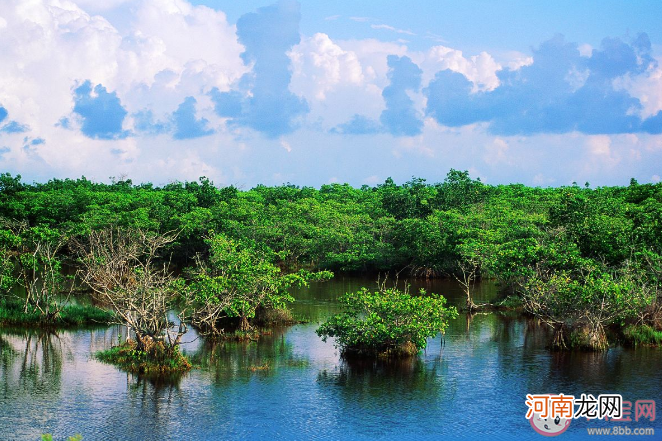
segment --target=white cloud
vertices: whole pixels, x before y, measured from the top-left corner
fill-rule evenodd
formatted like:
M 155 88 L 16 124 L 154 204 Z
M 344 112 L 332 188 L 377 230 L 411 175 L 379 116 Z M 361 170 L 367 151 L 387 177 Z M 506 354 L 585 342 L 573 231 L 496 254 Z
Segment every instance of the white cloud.
M 657 66 L 650 68 L 646 74 L 633 77 L 629 75 L 615 80 L 615 87 L 618 89 L 624 89 L 632 96 L 640 100 L 642 107 L 639 116 L 645 119 L 656 114 L 662 110 L 662 57 L 657 59 Z
M 293 152 L 292 151 L 292 149 L 290 143 L 286 141 L 281 139 L 279 143 L 281 147 L 287 151 L 289 153 Z
M 385 42 L 375 39 L 364 39 L 362 40 L 349 40 L 336 42 L 345 50 L 353 52 L 357 57 L 363 69 L 363 74 L 366 81 L 372 83 L 381 90 L 389 83 L 386 75 L 388 70 L 387 61 L 387 56 L 392 55 L 403 56 L 408 54 L 408 49 L 406 45 L 390 42 Z
M 404 56 L 407 52 L 406 46 L 390 42 L 383 42 L 374 39 L 342 41 L 334 41 L 324 34 L 316 34 L 312 37 L 304 37 L 299 45 L 295 46 L 289 54 L 292 61 L 293 73 L 290 89 L 295 93 L 306 98 L 310 107 L 310 112 L 306 118 L 309 123 L 323 130 L 328 130 L 351 119 L 353 115 L 358 114 L 377 120 L 384 109 L 382 90 L 388 84 L 387 73 L 387 56 L 393 54 Z
M 490 91 L 498 87 L 500 83 L 496 73 L 503 68 L 491 55 L 485 52 L 466 58 L 461 51 L 444 46 L 439 45 L 431 48 L 425 56 L 425 59 L 421 63 L 424 69 L 424 84 L 433 78 L 436 72 L 447 69 L 463 74 L 467 79 L 473 83 L 473 88 L 474 92 L 481 91 Z
M 485 146 L 485 154 L 483 157 L 486 163 L 494 164 L 498 163 L 502 163 L 509 164 L 511 159 L 508 154 L 509 146 L 508 142 L 502 138 L 496 137 L 493 141 Z
M 593 47 L 589 44 L 582 44 L 578 46 L 578 50 L 581 56 L 585 57 L 589 57 L 592 55 Z
M 133 4 L 133 13 L 124 17 L 122 32 L 100 15 L 92 15 L 86 11 L 101 11 L 121 5 L 122 1 L 115 1 L 95 9 L 90 1 L 81 3 L 84 9 L 69 1 L 48 0 L 20 1 L 3 1 L 2 19 L 6 26 L 0 26 L 0 104 L 8 110 L 10 118 L 30 127 L 30 132 L 17 136 L 3 135 L 3 144 L 11 149 L 2 156 L 2 162 L 19 170 L 34 167 L 38 170 L 53 170 L 48 174 L 87 175 L 92 173 L 105 180 L 110 174 L 99 169 L 131 168 L 131 162 L 148 161 L 150 167 L 136 167 L 137 172 L 145 176 L 148 169 L 170 164 L 168 155 L 159 161 L 150 161 L 149 157 L 166 151 L 143 155 L 140 151 L 149 143 L 133 138 L 111 141 L 90 140 L 75 130 L 67 130 L 55 124 L 63 117 L 69 117 L 75 124 L 76 118 L 71 115 L 73 106 L 72 89 L 85 80 L 90 80 L 92 85 L 101 84 L 110 92 L 116 92 L 122 104 L 130 113 L 146 108 L 154 109 L 156 118 L 162 120 L 182 102 L 186 96 L 195 95 L 199 101 L 199 114 L 220 123 L 213 115 L 212 104 L 203 93 L 214 86 L 224 89 L 248 70 L 239 56 L 244 48 L 238 43 L 234 26 L 228 24 L 224 13 L 204 7 L 195 7 L 182 0 L 142 0 Z M 45 142 L 24 148 L 25 135 L 32 138 L 42 138 Z M 124 122 L 125 129 L 133 127 L 130 115 Z
M 28 180 L 84 176 L 102 181 L 125 173 L 136 181 L 163 183 L 206 175 L 219 184 L 281 183 L 286 180 L 304 185 L 319 185 L 329 181 L 376 184 L 391 174 L 399 183 L 417 175 L 441 182 L 450 167 L 467 171 L 495 183 L 516 181 L 543 185 L 589 181 L 595 185 L 627 183 L 630 177 L 658 182 L 662 160 L 662 136 L 645 134 L 609 136 L 589 136 L 577 134 L 493 137 L 485 124 L 472 124 L 456 128 L 443 126 L 426 116 L 422 135 L 402 139 L 381 133 L 350 138 L 327 133 L 328 129 L 351 120 L 355 113 L 377 122 L 384 107 L 382 89 L 388 85 L 388 55 L 408 56 L 423 69 L 423 88 L 441 68 L 461 73 L 473 83 L 475 92 L 493 90 L 499 86 L 499 69 L 517 70 L 532 63 L 532 57 L 518 52 L 480 53 L 470 56 L 445 45 L 418 52 L 412 51 L 405 41 L 387 42 L 375 39 L 335 40 L 322 33 L 306 36 L 288 53 L 292 62 L 291 91 L 305 98 L 310 108 L 301 127 L 284 139 L 265 139 L 245 127 L 230 126 L 214 113 L 214 104 L 206 94 L 213 86 L 225 91 L 252 67 L 244 65 L 235 28 L 221 11 L 193 6 L 185 0 L 110 0 L 106 2 L 53 0 L 0 0 L 0 104 L 9 111 L 8 119 L 30 126 L 28 133 L 0 134 L 0 163 L 4 170 L 22 174 Z M 116 93 L 128 113 L 123 129 L 134 129 L 132 113 L 150 108 L 156 121 L 166 121 L 188 95 L 196 97 L 196 117 L 208 119 L 207 127 L 216 131 L 212 136 L 184 141 L 174 141 L 169 134 L 130 137 L 108 141 L 87 139 L 77 130 L 55 126 L 62 117 L 69 116 L 74 126 L 72 88 L 86 79 Z M 634 79 L 623 77 L 617 84 L 642 101 L 644 118 L 662 110 L 662 69 L 658 67 Z M 585 81 L 586 72 L 570 72 L 566 80 L 578 87 Z M 421 114 L 426 106 L 423 94 L 408 91 Z M 381 29 L 399 31 L 372 18 L 353 17 Z M 591 46 L 580 46 L 583 55 L 590 54 Z
M 392 152 L 395 157 L 399 159 L 403 157 L 403 155 L 410 156 L 413 154 L 420 157 L 433 158 L 435 155 L 435 151 L 426 145 L 426 139 L 421 135 L 413 137 L 405 137 L 397 138 L 397 143 Z
M 591 72 L 587 69 L 581 70 L 576 69 L 573 65 L 573 67 L 566 75 L 564 79 L 571 87 L 573 92 L 583 87 L 587 80 Z
M 534 61 L 533 57 L 513 51 L 509 52 L 510 57 L 508 59 L 505 64 L 509 70 L 514 71 L 526 66 L 530 66 Z
M 584 166 L 584 170 L 593 174 L 601 172 L 606 174 L 617 165 L 622 165 L 622 162 L 635 163 L 640 161 L 642 157 L 639 147 L 639 140 L 637 135 L 593 135 L 585 136 L 585 144 L 588 155 Z
M 586 143 L 587 147 L 591 154 L 600 157 L 607 158 L 611 157 L 611 138 L 607 135 L 595 135 L 588 138 Z
M 322 33 L 318 33 L 309 38 L 305 38 L 289 52 L 293 68 L 293 75 L 290 87 L 292 91 L 309 99 L 325 100 L 327 93 L 342 83 L 360 85 L 364 80 L 363 70 L 356 54 L 352 51 L 344 50 L 330 39 L 328 35 Z
M 372 21 L 373 19 L 369 17 L 353 16 L 352 16 L 348 18 L 352 21 L 359 22 L 365 22 Z
M 383 24 L 373 24 L 370 28 L 377 30 L 386 30 L 394 32 L 401 34 L 411 35 L 412 36 L 416 35 L 416 34 L 408 30 L 399 29 L 389 25 Z

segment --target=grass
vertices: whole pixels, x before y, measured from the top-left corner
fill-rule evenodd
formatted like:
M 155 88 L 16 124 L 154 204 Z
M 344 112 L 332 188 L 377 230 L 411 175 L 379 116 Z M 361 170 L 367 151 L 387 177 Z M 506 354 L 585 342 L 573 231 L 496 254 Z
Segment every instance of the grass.
M 7 325 L 14 325 L 18 326 L 25 325 L 52 326 L 57 327 L 73 327 L 78 326 L 108 324 L 113 320 L 114 316 L 111 312 L 93 306 L 85 305 L 68 305 L 63 308 L 59 315 L 50 319 L 46 318 L 38 309 L 31 307 L 28 308 L 28 312 L 24 312 L 24 304 L 21 300 L 7 299 L 0 299 L 0 324 Z
M 155 343 L 149 352 L 137 349 L 137 345 L 132 339 L 121 344 L 104 351 L 100 351 L 95 354 L 96 358 L 103 362 L 115 365 L 127 372 L 138 374 L 144 374 L 154 376 L 165 376 L 184 373 L 190 370 L 192 366 L 188 358 L 181 353 L 178 347 L 172 348 L 166 348 L 160 343 Z
M 641 345 L 646 345 L 653 346 L 662 345 L 662 331 L 659 331 L 648 325 L 629 325 L 624 328 L 623 332 L 626 342 L 634 346 Z

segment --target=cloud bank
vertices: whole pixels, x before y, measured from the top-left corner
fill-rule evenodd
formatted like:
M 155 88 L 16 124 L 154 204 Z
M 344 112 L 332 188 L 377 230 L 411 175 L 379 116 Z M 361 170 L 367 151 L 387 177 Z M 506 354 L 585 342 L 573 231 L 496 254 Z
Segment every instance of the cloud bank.
M 659 176 L 662 157 L 662 73 L 659 41 L 652 42 L 645 32 L 632 37 L 607 37 L 594 46 L 557 35 L 523 53 L 510 50 L 472 52 L 428 41 L 425 30 L 403 31 L 375 19 L 347 16 L 323 21 L 325 28 L 304 34 L 300 4 L 287 0 L 247 12 L 231 23 L 223 11 L 178 0 L 146 0 L 105 2 L 50 0 L 5 0 L 0 15 L 0 167 L 33 179 L 86 176 L 102 180 L 125 173 L 139 180 L 194 179 L 204 174 L 221 183 L 247 185 L 292 182 L 316 186 L 332 179 L 357 184 L 374 183 L 391 175 L 405 180 L 414 175 L 441 180 L 449 168 L 466 169 L 488 181 L 520 181 L 542 185 L 589 181 L 622 183 L 635 175 L 642 183 Z M 332 22 L 363 26 L 369 35 L 355 38 L 334 36 Z
M 428 101 L 426 112 L 440 124 L 453 127 L 482 122 L 490 123 L 489 130 L 493 133 L 503 135 L 527 135 L 543 133 L 569 133 L 575 131 L 586 134 L 660 133 L 656 118 L 661 114 L 646 118 L 641 116 L 642 106 L 640 100 L 618 86 L 618 78 L 647 76 L 659 67 L 651 55 L 651 44 L 646 34 L 641 34 L 629 44 L 618 39 L 605 38 L 600 49 L 594 49 L 589 57 L 581 56 L 577 43 L 569 43 L 560 35 L 543 43 L 533 51 L 531 64 L 514 71 L 506 69 L 497 73 L 500 85 L 492 90 L 476 93 L 467 76 L 448 70 L 439 71 L 424 91 Z

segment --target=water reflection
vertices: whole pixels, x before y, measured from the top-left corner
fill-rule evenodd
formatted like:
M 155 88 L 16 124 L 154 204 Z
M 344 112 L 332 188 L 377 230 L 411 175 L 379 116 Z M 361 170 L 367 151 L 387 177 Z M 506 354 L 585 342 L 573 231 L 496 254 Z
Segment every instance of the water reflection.
M 126 329 L 115 326 L 106 329 L 48 332 L 0 329 L 0 439 L 38 439 L 41 433 L 52 433 L 59 438 L 79 432 L 87 439 L 163 440 L 168 439 L 434 439 L 484 435 L 492 439 L 538 439 L 523 417 L 526 393 L 621 393 L 626 400 L 657 399 L 662 395 L 662 350 L 649 348 L 614 348 L 605 353 L 565 353 L 548 351 L 549 329 L 534 319 L 506 314 L 462 314 L 450 323 L 445 336 L 429 339 L 427 350 L 418 357 L 397 362 L 385 360 L 369 361 L 342 360 L 331 342 L 323 343 L 314 332 L 318 322 L 338 311 L 336 296 L 374 281 L 348 278 L 313 286 L 297 292 L 295 308 L 313 318 L 312 323 L 277 329 L 255 342 L 209 342 L 190 333 L 182 349 L 199 367 L 175 382 L 156 382 L 121 372 L 115 367 L 98 362 L 90 355 L 126 338 Z M 428 291 L 445 294 L 451 304 L 463 305 L 463 292 L 448 282 L 420 282 Z M 496 293 L 493 286 L 477 286 L 477 301 L 484 302 Z M 580 437 L 579 424 L 564 434 L 564 440 Z M 662 431 L 661 419 L 650 425 Z
M 382 402 L 387 401 L 393 402 L 397 406 L 403 398 L 421 396 L 421 394 L 439 394 L 441 387 L 439 368 L 441 356 L 425 362 L 420 358 L 416 357 L 400 360 L 384 359 L 376 360 L 342 359 L 335 371 L 324 370 L 319 372 L 318 379 L 319 384 L 336 386 L 352 400 L 378 397 Z
M 293 367 L 306 368 L 310 364 L 307 358 L 294 354 L 293 343 L 285 339 L 288 327 L 274 328 L 271 333 L 253 341 L 206 341 L 192 357 L 192 362 L 210 375 L 214 382 L 219 383 L 236 380 L 248 381 L 253 375 L 268 376 L 274 376 L 280 369 Z
M 19 395 L 46 394 L 54 394 L 59 393 L 63 362 L 63 357 L 72 357 L 67 336 L 51 330 L 5 330 L 0 336 L 0 344 L 2 355 L 2 363 L 0 367 L 0 377 L 2 378 L 3 396 L 8 397 L 15 397 Z

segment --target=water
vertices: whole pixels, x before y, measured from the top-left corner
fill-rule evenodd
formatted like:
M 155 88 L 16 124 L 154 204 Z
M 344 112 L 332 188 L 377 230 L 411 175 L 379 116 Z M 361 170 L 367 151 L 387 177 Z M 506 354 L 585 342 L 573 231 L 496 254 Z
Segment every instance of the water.
M 90 354 L 113 345 L 118 340 L 119 328 L 59 332 L 55 333 L 0 330 L 0 439 L 38 440 L 41 433 L 53 433 L 57 440 L 79 432 L 86 440 L 273 439 L 322 440 L 415 439 L 540 439 L 524 417 L 526 393 L 549 393 L 580 394 L 621 393 L 625 400 L 655 399 L 662 411 L 662 350 L 613 348 L 605 353 L 551 353 L 545 347 L 549 333 L 532 319 L 494 314 L 462 315 L 451 322 L 443 342 L 440 336 L 429 340 L 427 351 L 416 359 L 397 363 L 372 362 L 348 363 L 341 360 L 331 341 L 324 343 L 315 334 L 317 323 L 338 310 L 337 295 L 375 282 L 354 278 L 342 278 L 295 292 L 294 314 L 311 319 L 311 323 L 278 329 L 258 342 L 209 344 L 193 334 L 185 336 L 183 350 L 201 366 L 174 384 L 153 384 L 94 360 Z M 585 439 L 587 427 L 655 427 L 657 435 L 643 439 L 662 439 L 661 416 L 655 422 L 617 423 L 574 421 L 562 439 Z M 437 281 L 418 285 L 446 296 L 451 304 L 461 305 L 465 299 L 455 282 Z M 496 294 L 492 284 L 477 287 L 476 302 L 488 300 Z

